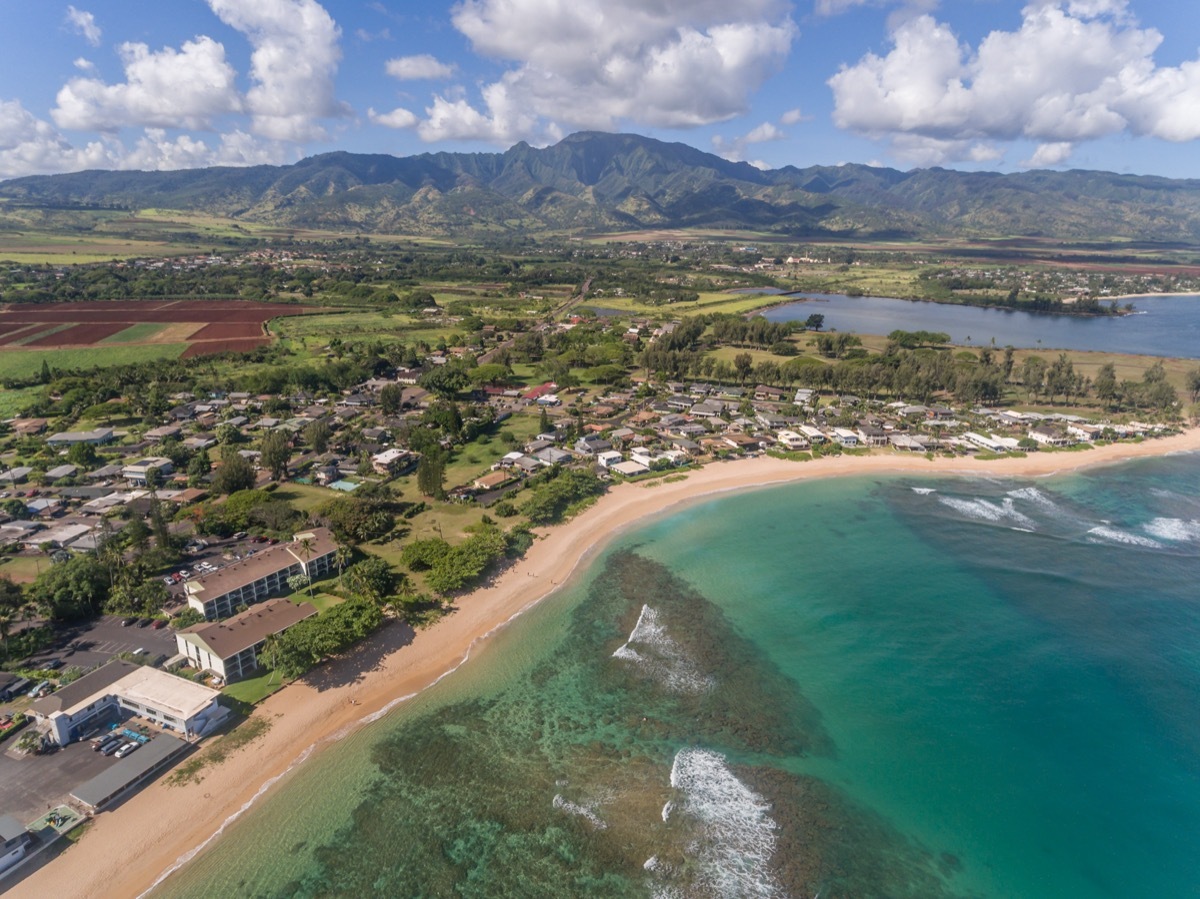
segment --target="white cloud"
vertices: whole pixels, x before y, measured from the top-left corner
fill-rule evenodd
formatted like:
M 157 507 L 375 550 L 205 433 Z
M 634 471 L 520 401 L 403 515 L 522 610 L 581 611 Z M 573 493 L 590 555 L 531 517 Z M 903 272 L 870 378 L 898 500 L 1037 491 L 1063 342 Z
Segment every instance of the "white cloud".
M 689 127 L 724 121 L 745 112 L 751 95 L 781 66 L 797 33 L 782 0 L 749 0 L 733 7 L 723 0 L 575 0 L 465 0 L 453 9 L 452 21 L 479 53 L 514 64 L 500 79 L 482 88 L 483 106 L 477 109 L 459 94 L 436 96 L 419 131 L 424 139 L 471 138 L 503 142 L 525 138 L 537 140 L 561 131 L 562 125 L 611 131 L 625 122 L 662 127 Z
M 210 128 L 213 117 L 240 109 L 240 102 L 235 85 L 235 72 L 226 60 L 223 46 L 210 38 L 202 36 L 184 44 L 178 51 L 170 47 L 154 53 L 143 43 L 125 43 L 119 49 L 126 77 L 126 82 L 110 85 L 96 78 L 74 77 L 58 91 L 56 106 L 50 113 L 59 127 L 77 130 L 113 131 L 131 125 L 159 127 Z
M 745 161 L 745 155 L 748 148 L 752 145 L 786 139 L 786 134 L 773 124 L 765 121 L 746 134 L 731 140 L 727 140 L 718 135 L 713 137 L 712 141 L 715 151 L 723 157 L 731 161 Z M 759 168 L 767 168 L 764 162 L 751 160 L 751 164 Z
M 78 70 L 90 72 L 96 70 L 95 64 L 90 60 L 83 57 L 79 57 L 74 60 L 73 64 Z
M 186 134 L 169 137 L 164 129 L 146 128 L 130 148 L 114 137 L 109 136 L 77 146 L 70 142 L 47 121 L 39 119 L 15 101 L 0 101 L 0 179 L 32 174 L 67 172 L 94 168 L 167 170 L 212 165 L 231 165 L 236 166 L 283 162 L 288 154 L 283 144 L 276 142 L 263 142 L 239 130 L 222 135 L 215 146 Z
M 792 125 L 797 124 L 804 120 L 804 116 L 800 108 L 794 108 L 783 113 L 780 120 L 783 125 Z
M 401 80 L 444 80 L 452 77 L 456 70 L 454 65 L 441 62 L 433 56 L 428 54 L 392 58 L 386 62 L 386 71 L 388 75 Z
M 253 46 L 250 75 L 254 83 L 245 98 L 245 107 L 252 115 L 251 130 L 270 139 L 297 141 L 324 139 L 327 135 L 318 119 L 348 115 L 349 109 L 336 99 L 333 79 L 341 58 L 340 29 L 324 8 L 314 0 L 256 0 L 252 4 L 236 0 L 206 0 L 214 13 L 226 24 L 244 34 Z
M 1158 32 L 1130 21 L 1125 0 L 1040 0 L 1025 7 L 1017 31 L 992 31 L 974 49 L 961 43 L 949 26 L 926 14 L 901 22 L 891 31 L 892 49 L 884 57 L 869 53 L 853 66 L 845 66 L 829 80 L 835 98 L 834 122 L 840 127 L 873 137 L 904 136 L 926 139 L 919 154 L 927 158 L 940 141 L 948 154 L 971 153 L 980 141 L 1030 139 L 1045 145 L 1070 144 L 1123 132 L 1178 141 L 1200 138 L 1200 59 L 1174 67 L 1157 67 L 1152 56 L 1163 39 Z M 935 162 L 969 157 L 950 154 Z
M 1075 147 L 1071 142 L 1056 142 L 1039 145 L 1030 159 L 1022 162 L 1022 167 L 1033 168 L 1046 168 L 1060 166 L 1070 157 Z
M 73 6 L 68 6 L 67 13 L 67 21 L 72 25 L 76 32 L 83 36 L 87 42 L 93 46 L 99 46 L 102 34 L 100 27 L 96 24 L 94 14 L 77 9 Z
M 373 123 L 396 129 L 412 128 L 417 125 L 418 120 L 417 116 L 409 110 L 402 108 L 397 108 L 387 113 L 378 113 L 372 108 L 368 108 L 368 119 Z

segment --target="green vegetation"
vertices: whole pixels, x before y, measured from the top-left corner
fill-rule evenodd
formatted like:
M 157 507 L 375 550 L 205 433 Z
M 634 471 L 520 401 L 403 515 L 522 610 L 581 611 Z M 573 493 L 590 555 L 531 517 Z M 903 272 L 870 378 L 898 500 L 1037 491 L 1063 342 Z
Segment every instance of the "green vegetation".
M 139 343 L 152 339 L 166 329 L 167 325 L 160 323 L 139 323 L 131 326 L 102 340 L 101 344 Z
M 8 347 L 0 348 L 0 381 L 25 380 L 36 377 L 44 361 L 55 371 L 87 370 L 98 367 L 108 367 L 177 359 L 189 345 L 182 343 L 121 346 L 93 346 L 64 349 L 12 348 Z
M 176 767 L 166 781 L 169 786 L 181 786 L 191 783 L 199 784 L 204 779 L 203 772 L 206 768 L 220 764 L 233 754 L 245 748 L 265 735 L 271 727 L 271 721 L 264 716 L 246 718 L 233 729 L 208 743 L 205 747 Z

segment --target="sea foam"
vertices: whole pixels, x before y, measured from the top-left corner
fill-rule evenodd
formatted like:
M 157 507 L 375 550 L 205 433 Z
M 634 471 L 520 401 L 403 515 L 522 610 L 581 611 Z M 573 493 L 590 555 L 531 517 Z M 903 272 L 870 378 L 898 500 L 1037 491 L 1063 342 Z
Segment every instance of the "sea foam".
M 696 885 L 701 895 L 751 897 L 755 899 L 772 899 L 784 893 L 767 867 L 776 848 L 778 824 L 769 816 L 769 803 L 735 777 L 721 754 L 706 750 L 689 748 L 676 753 L 670 777 L 671 786 L 681 794 L 678 809 L 701 823 L 703 835 L 692 844 L 699 870 Z
M 678 643 L 668 635 L 657 611 L 648 605 L 643 605 L 640 615 L 626 642 L 613 653 L 613 657 L 638 664 L 669 689 L 678 693 L 702 693 L 712 688 L 715 682 L 710 676 L 704 675 L 688 657 Z
M 598 830 L 607 829 L 608 825 L 593 809 L 567 800 L 560 794 L 555 794 L 552 803 L 555 808 L 575 816 L 584 818 Z
M 1014 523 L 1033 530 L 1037 526 L 1033 520 L 1016 509 L 1012 497 L 1006 497 L 1000 504 L 983 499 L 964 499 L 938 495 L 939 502 L 966 517 L 982 521 L 995 522 Z
M 1193 542 L 1200 541 L 1200 520 L 1188 520 L 1159 517 L 1144 525 L 1143 529 L 1153 537 L 1165 540 L 1179 542 Z
M 1106 525 L 1099 525 L 1089 529 L 1088 533 L 1098 539 L 1125 545 L 1156 549 L 1162 548 L 1162 544 L 1155 540 Z

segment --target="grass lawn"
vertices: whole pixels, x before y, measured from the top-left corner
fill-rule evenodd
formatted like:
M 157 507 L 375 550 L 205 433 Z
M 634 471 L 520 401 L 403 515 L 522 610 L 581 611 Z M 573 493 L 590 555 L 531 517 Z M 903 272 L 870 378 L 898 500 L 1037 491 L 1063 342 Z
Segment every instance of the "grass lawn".
M 0 379 L 31 377 L 39 373 L 43 359 L 55 370 L 87 369 L 151 361 L 158 359 L 177 359 L 187 347 L 186 343 L 118 346 L 111 345 L 52 350 L 38 349 L 16 349 L 9 347 L 0 349 Z
M 238 681 L 225 687 L 221 692 L 226 695 L 236 700 L 250 704 L 256 704 L 279 689 L 283 686 L 282 677 L 271 671 L 263 671 L 255 676 Z
M 302 512 L 309 513 L 323 503 L 337 496 L 345 494 L 323 487 L 291 482 L 285 485 L 281 485 L 273 494 L 274 498 L 288 502 L 295 508 Z
M 48 568 L 50 564 L 50 559 L 34 556 L 6 556 L 0 557 L 0 576 L 5 576 L 17 583 L 32 583 L 43 568 Z
M 317 609 L 319 614 L 323 614 L 329 609 L 344 602 L 343 598 L 329 593 L 323 592 L 319 584 L 314 586 L 311 599 L 307 588 L 296 592 L 287 597 L 290 601 L 298 603 L 303 602 L 311 604 Z M 335 579 L 332 583 L 337 583 Z

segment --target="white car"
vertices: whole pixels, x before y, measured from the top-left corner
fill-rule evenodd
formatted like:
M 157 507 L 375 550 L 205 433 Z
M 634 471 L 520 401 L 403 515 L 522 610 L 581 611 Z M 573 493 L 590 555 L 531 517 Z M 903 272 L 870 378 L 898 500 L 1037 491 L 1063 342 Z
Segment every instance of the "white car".
M 135 741 L 130 741 L 123 746 L 114 753 L 114 757 L 119 759 L 127 756 L 138 749 L 141 745 Z

